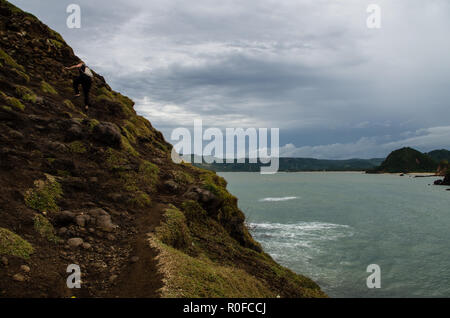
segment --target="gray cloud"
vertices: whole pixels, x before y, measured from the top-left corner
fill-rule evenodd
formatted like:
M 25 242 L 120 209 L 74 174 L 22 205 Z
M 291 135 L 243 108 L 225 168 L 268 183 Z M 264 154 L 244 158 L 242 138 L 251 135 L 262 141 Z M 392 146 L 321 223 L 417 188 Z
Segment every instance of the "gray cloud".
M 138 112 L 144 115 L 169 138 L 172 127 L 191 126 L 194 118 L 202 118 L 206 126 L 231 127 L 280 127 L 281 141 L 292 155 L 331 158 L 384 156 L 396 147 L 415 146 L 424 151 L 434 148 L 450 147 L 450 142 L 434 131 L 435 127 L 447 127 L 450 121 L 449 103 L 450 53 L 450 4 L 447 0 L 424 1 L 417 0 L 377 1 L 382 7 L 382 30 L 368 30 L 365 24 L 367 5 L 373 1 L 349 0 L 219 1 L 133 0 L 93 1 L 80 0 L 83 17 L 83 29 L 70 31 L 65 25 L 65 8 L 71 1 L 51 0 L 32 1 L 16 0 L 12 2 L 32 12 L 61 33 L 80 56 L 97 71 L 103 74 L 114 88 L 134 98 Z M 425 134 L 413 139 L 405 137 L 410 131 Z

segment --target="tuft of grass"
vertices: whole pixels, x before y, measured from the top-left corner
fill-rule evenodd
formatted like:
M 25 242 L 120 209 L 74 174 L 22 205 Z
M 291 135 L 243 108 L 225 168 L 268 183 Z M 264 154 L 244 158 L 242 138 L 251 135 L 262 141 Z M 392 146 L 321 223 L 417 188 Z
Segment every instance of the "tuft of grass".
M 134 102 L 130 99 L 129 98 L 124 96 L 119 93 L 116 93 L 109 90 L 105 87 L 101 87 L 96 90 L 96 95 L 95 99 L 99 102 L 103 101 L 107 101 L 114 102 L 119 104 L 127 117 L 133 117 L 135 114 L 133 110 Z
M 23 111 L 25 110 L 25 106 L 23 105 L 21 101 L 13 97 L 9 97 L 8 100 L 9 105 L 21 111 Z
M 130 141 L 134 143 L 136 143 L 135 131 L 134 133 L 133 129 L 134 128 L 129 125 L 126 125 L 121 127 L 122 135 L 123 135 Z
M 24 86 L 17 86 L 16 89 L 16 93 L 20 96 L 22 100 L 27 101 L 34 103 L 36 103 L 37 97 L 37 95 L 30 89 Z
M 159 251 L 158 259 L 161 272 L 165 273 L 163 281 L 165 285 L 162 290 L 162 297 L 174 298 L 221 297 L 231 298 L 246 297 L 258 298 L 259 297 L 275 297 L 274 292 L 270 291 L 268 287 L 259 280 L 245 271 L 231 266 L 222 266 L 215 263 L 205 257 L 201 258 L 195 258 L 163 243 L 153 235 L 150 238 L 150 244 Z
M 121 144 L 122 147 L 125 151 L 134 156 L 137 157 L 139 156 L 139 154 L 130 143 L 128 139 L 124 136 L 121 136 L 122 141 Z
M 0 100 L 5 103 L 12 109 L 13 108 L 17 110 L 23 111 L 25 110 L 25 106 L 21 103 L 21 101 L 16 98 L 8 96 L 2 92 L 0 92 Z
M 76 109 L 74 105 L 70 100 L 67 99 L 63 101 L 64 105 L 69 108 L 73 110 L 75 110 Z
M 60 210 L 56 202 L 61 197 L 63 193 L 61 185 L 59 184 L 53 176 L 46 175 L 47 180 L 36 180 L 34 183 L 34 187 L 30 189 L 26 192 L 24 197 L 26 205 L 31 208 L 38 211 L 43 212 L 49 211 L 54 212 Z
M 23 72 L 25 71 L 24 67 L 16 62 L 14 59 L 3 50 L 0 47 L 0 60 L 3 60 L 4 62 L 5 63 L 13 68 Z
M 87 152 L 87 149 L 85 145 L 82 141 L 76 141 L 72 142 L 68 145 L 71 152 L 73 153 L 82 154 Z
M 113 101 L 115 100 L 114 96 L 111 91 L 110 91 L 105 87 L 100 87 L 102 88 L 98 88 L 96 92 L 96 97 L 95 97 L 97 101 L 102 101 L 106 100 L 107 101 Z
M 110 148 L 108 148 L 105 153 L 106 153 L 106 160 L 105 160 L 107 168 L 114 171 L 114 170 L 118 171 L 122 170 L 123 166 L 127 164 L 128 160 L 122 155 L 122 153 L 114 149 Z
M 171 207 L 165 210 L 164 216 L 165 220 L 156 230 L 156 235 L 159 240 L 163 243 L 177 249 L 182 250 L 189 248 L 192 244 L 192 240 L 189 229 L 186 223 L 186 216 L 173 205 Z
M 153 188 L 157 183 L 158 182 L 158 178 L 159 170 L 158 166 L 152 163 L 145 160 L 143 160 L 139 167 L 139 177 L 141 180 L 141 182 Z
M 190 184 L 194 183 L 194 178 L 189 174 L 183 171 L 179 170 L 176 170 L 172 172 L 172 174 L 174 179 L 177 183 L 186 184 Z
M 207 217 L 207 213 L 206 212 L 200 205 L 197 201 L 190 200 L 186 200 L 188 201 L 183 202 L 182 207 L 184 214 L 189 222 L 192 222 L 199 219 L 203 219 Z
M 57 41 L 61 43 L 65 42 L 64 41 L 63 37 L 57 32 L 51 29 L 49 29 L 50 33 L 55 39 Z
M 55 88 L 48 83 L 44 81 L 42 81 L 41 84 L 41 89 L 44 93 L 53 94 L 51 95 L 56 95 L 58 94 Z
M 138 136 L 151 138 L 154 134 L 153 135 L 152 128 L 150 122 L 143 117 L 141 116 L 134 116 L 129 120 L 131 121 L 126 121 L 126 127 L 136 135 Z
M 63 47 L 63 43 L 62 43 L 59 41 L 55 39 L 48 39 L 49 43 L 53 45 L 55 47 L 59 49 Z
M 15 69 L 12 70 L 27 83 L 31 82 L 30 81 L 30 76 L 23 72 L 19 70 Z
M 100 122 L 99 121 L 95 119 L 91 119 L 90 121 L 89 119 L 88 128 L 89 126 L 89 131 L 92 132 L 94 128 L 100 124 Z
M 143 191 L 137 190 L 138 191 L 133 191 L 131 196 L 129 198 L 128 203 L 133 206 L 138 208 L 142 208 L 150 206 L 151 202 L 151 199 L 149 195 Z
M 9 230 L 5 228 L 0 228 L 0 255 L 5 255 L 16 256 L 24 259 L 28 259 L 34 252 L 34 249 L 30 243 L 18 235 Z
M 142 190 L 147 186 L 144 184 L 142 184 L 138 174 L 134 172 L 120 172 L 119 174 L 121 182 L 123 185 L 124 190 L 128 192 L 128 198 L 129 196 L 128 203 L 133 206 L 140 208 L 148 206 L 151 204 L 151 198 L 147 193 Z
M 136 207 L 145 207 L 151 205 L 151 199 L 148 193 L 153 193 L 159 180 L 158 176 L 159 168 L 154 164 L 144 160 L 140 164 L 138 172 L 131 171 L 121 171 L 120 166 L 125 163 L 123 157 L 117 157 L 112 149 L 108 152 L 112 155 L 107 159 L 107 165 L 110 167 L 115 167 L 114 170 L 118 171 L 120 180 L 123 185 L 123 189 L 128 192 L 129 200 L 129 204 L 130 204 Z M 116 167 L 120 163 L 119 169 Z M 108 163 L 108 159 L 112 162 Z
M 76 113 L 82 117 L 87 117 L 86 114 L 85 114 L 77 108 L 76 107 L 70 100 L 67 99 L 63 101 L 63 104 L 72 111 Z
M 34 221 L 34 228 L 41 236 L 45 238 L 49 241 L 54 243 L 58 243 L 60 240 L 56 235 L 53 225 L 51 224 L 47 218 L 42 215 L 39 214 L 35 216 Z

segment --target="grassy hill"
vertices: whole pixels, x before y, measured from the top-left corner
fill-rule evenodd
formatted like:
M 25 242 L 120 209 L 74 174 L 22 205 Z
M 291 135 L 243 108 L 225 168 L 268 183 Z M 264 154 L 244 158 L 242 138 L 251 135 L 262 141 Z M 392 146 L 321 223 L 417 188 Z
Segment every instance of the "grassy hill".
M 63 69 L 80 61 L 61 36 L 34 17 L 5 1 L 0 0 L 0 193 L 0 297 L 277 297 L 325 297 L 316 283 L 277 264 L 251 236 L 245 224 L 245 216 L 238 206 L 237 199 L 226 190 L 226 181 L 212 172 L 184 164 L 174 164 L 170 158 L 171 147 L 149 121 L 135 113 L 133 101 L 110 88 L 102 76 L 95 74 L 91 95 L 92 105 L 86 114 L 81 99 L 73 99 L 72 79 L 76 73 Z M 82 289 L 68 289 L 66 268 L 69 264 L 78 264 L 82 271 Z
M 445 161 L 449 162 L 450 160 L 450 151 L 445 149 L 439 149 L 441 150 L 436 150 L 426 153 L 427 155 L 437 162 Z
M 376 168 L 368 172 L 400 173 L 419 172 L 435 172 L 437 168 L 438 163 L 429 156 L 409 147 L 405 147 L 391 152 L 378 168 Z

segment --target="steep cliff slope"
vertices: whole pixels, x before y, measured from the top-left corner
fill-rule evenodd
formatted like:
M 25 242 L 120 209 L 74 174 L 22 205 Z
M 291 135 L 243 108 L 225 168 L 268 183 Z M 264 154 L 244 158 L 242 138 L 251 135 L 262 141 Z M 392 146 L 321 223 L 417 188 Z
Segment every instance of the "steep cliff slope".
M 184 297 L 188 296 L 239 297 L 297 297 L 324 296 L 319 287 L 311 280 L 282 267 L 272 260 L 251 237 L 244 223 L 245 219 L 237 204 L 237 199 L 226 191 L 226 181 L 214 173 L 185 164 L 174 164 L 170 158 L 171 146 L 147 120 L 135 113 L 132 100 L 111 90 L 102 76 L 96 74 L 91 94 L 92 106 L 87 113 L 83 112 L 82 98 L 74 99 L 70 81 L 75 74 L 62 68 L 80 61 L 60 36 L 32 16 L 4 1 L 0 0 L 0 192 L 0 297 L 100 297 Z M 69 289 L 66 285 L 68 264 L 80 265 L 82 273 L 82 289 Z

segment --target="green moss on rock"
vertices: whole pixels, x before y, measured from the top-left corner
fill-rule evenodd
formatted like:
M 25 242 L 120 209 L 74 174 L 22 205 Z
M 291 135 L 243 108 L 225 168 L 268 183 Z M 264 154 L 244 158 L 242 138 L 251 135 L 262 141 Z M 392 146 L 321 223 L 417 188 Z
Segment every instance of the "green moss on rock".
M 25 110 L 25 106 L 23 105 L 21 101 L 16 98 L 9 96 L 8 96 L 2 92 L 0 92 L 0 101 L 4 103 L 12 109 L 13 108 L 16 110 L 24 111 Z
M 56 95 L 58 94 L 56 90 L 53 86 L 48 83 L 44 81 L 42 81 L 41 84 L 41 88 L 42 92 L 54 95 Z
M 48 241 L 56 243 L 60 241 L 60 240 L 56 235 L 53 225 L 50 222 L 45 216 L 39 214 L 35 216 L 34 221 L 34 228 L 40 235 L 48 240 Z
M 181 250 L 186 249 L 190 247 L 192 243 L 192 239 L 188 228 L 186 222 L 186 218 L 184 214 L 175 207 L 171 205 L 171 207 L 165 210 L 164 216 L 165 220 L 156 230 L 156 234 L 159 240 L 163 243 L 173 247 Z
M 81 154 L 86 153 L 87 151 L 86 145 L 81 141 L 76 141 L 72 142 L 68 145 L 70 150 L 72 153 Z
M 37 95 L 30 89 L 24 86 L 17 86 L 16 88 L 16 92 L 20 97 L 22 100 L 34 103 L 36 103 L 37 99 Z
M 34 253 L 34 249 L 30 243 L 18 235 L 9 230 L 5 228 L 0 228 L 0 255 L 5 255 L 21 257 L 21 258 L 28 259 L 30 255 Z
M 123 170 L 124 164 L 125 166 L 128 162 L 127 158 L 120 152 L 114 149 L 110 148 L 108 148 L 105 152 L 106 158 L 105 163 L 106 161 L 106 165 L 109 170 L 118 171 Z
M 3 60 L 5 64 L 9 65 L 10 66 L 23 72 L 25 71 L 24 67 L 16 62 L 14 59 L 3 50 L 0 47 L 0 60 Z
M 130 154 L 138 158 L 139 154 L 130 143 L 128 139 L 124 136 L 121 136 L 121 145 L 124 150 Z
M 142 183 L 144 183 L 153 187 L 157 184 L 158 180 L 159 169 L 158 166 L 148 161 L 144 160 L 143 160 L 139 167 L 139 179 L 140 177 Z
M 58 211 L 59 208 L 56 202 L 62 196 L 63 192 L 60 184 L 56 180 L 53 176 L 46 175 L 47 179 L 45 180 L 36 180 L 34 183 L 34 187 L 28 190 L 25 194 L 25 202 L 27 206 L 33 209 L 41 212 L 52 211 Z

